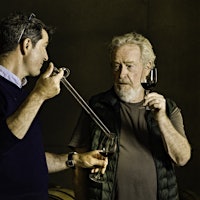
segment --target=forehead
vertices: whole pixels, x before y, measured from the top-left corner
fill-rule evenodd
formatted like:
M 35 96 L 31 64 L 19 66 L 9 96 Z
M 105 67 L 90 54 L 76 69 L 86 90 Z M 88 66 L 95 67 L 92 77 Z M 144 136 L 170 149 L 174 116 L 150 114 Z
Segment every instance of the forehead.
M 140 58 L 141 54 L 140 47 L 138 45 L 134 44 L 126 44 L 122 46 L 118 48 L 117 48 L 114 54 L 114 57 L 117 58 L 132 58 L 132 59 L 136 58 Z
M 42 29 L 42 37 L 41 41 L 45 43 L 48 43 L 49 39 L 49 38 L 48 34 L 46 30 Z

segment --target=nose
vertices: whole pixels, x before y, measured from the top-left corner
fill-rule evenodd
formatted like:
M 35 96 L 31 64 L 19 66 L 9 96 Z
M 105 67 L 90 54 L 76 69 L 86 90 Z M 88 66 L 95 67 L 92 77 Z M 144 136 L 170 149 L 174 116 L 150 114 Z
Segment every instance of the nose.
M 122 78 L 127 75 L 128 71 L 128 70 L 126 66 L 127 65 L 122 64 L 120 70 L 120 75 L 119 73 L 120 77 L 121 78 Z
M 48 61 L 49 57 L 48 56 L 47 50 L 46 52 L 45 50 L 44 61 Z

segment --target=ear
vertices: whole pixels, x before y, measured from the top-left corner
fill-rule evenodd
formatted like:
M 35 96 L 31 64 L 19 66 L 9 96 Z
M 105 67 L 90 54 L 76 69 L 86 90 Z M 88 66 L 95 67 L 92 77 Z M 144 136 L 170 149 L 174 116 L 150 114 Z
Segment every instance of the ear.
M 147 69 L 149 69 L 149 72 L 152 68 L 152 63 L 150 62 L 148 62 L 146 66 Z
M 151 67 L 151 62 L 148 62 L 145 67 L 145 76 L 146 76 L 150 73 L 152 66 Z
M 23 55 L 27 55 L 28 53 L 32 48 L 32 42 L 30 38 L 27 38 L 21 43 L 20 48 L 21 46 L 21 51 Z

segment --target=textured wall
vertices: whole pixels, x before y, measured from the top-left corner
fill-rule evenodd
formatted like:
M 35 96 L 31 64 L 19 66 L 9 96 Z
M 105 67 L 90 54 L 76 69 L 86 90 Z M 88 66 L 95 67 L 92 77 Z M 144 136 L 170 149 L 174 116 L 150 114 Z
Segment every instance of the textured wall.
M 49 47 L 49 52 L 50 60 L 54 62 L 59 66 L 66 66 L 70 68 L 71 74 L 68 79 L 72 84 L 86 100 L 92 95 L 111 87 L 112 81 L 107 52 L 107 46 L 113 36 L 135 30 L 147 36 L 152 41 L 157 58 L 156 64 L 159 70 L 159 82 L 157 88 L 158 91 L 175 100 L 181 108 L 184 118 L 186 132 L 193 149 L 193 155 L 191 160 L 186 166 L 176 169 L 180 187 L 190 189 L 199 193 L 199 184 L 200 174 L 198 173 L 200 166 L 200 127 L 199 122 L 200 116 L 200 93 L 198 81 L 199 77 L 199 69 L 200 23 L 199 15 L 200 11 L 200 1 L 190 0 L 168 0 L 164 1 L 156 0 L 63 0 L 56 1 L 50 0 L 37 0 L 33 1 L 21 0 L 8 0 L 1 3 L 0 12 L 0 18 L 15 10 L 23 10 L 33 12 L 46 23 L 57 27 L 56 33 Z M 67 144 L 75 124 L 80 111 L 80 106 L 64 87 L 61 94 L 55 98 L 46 102 L 41 111 L 42 118 L 44 126 L 44 142 L 47 150 L 57 152 L 63 152 L 68 151 Z M 64 172 L 50 175 L 50 182 L 68 187 L 72 186 L 71 176 L 71 171 Z

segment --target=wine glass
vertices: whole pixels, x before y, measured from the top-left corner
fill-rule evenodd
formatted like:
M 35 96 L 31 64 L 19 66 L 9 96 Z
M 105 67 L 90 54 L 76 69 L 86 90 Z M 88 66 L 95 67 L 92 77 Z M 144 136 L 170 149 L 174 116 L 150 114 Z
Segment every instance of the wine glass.
M 100 153 L 101 154 L 105 157 L 109 157 L 113 155 L 115 153 L 117 146 L 117 136 L 115 134 L 111 133 L 110 132 L 108 137 L 108 135 L 104 135 L 103 138 L 100 143 L 98 149 L 101 150 Z M 90 179 L 98 183 L 101 183 L 105 181 L 105 179 L 102 173 L 102 171 L 100 168 L 99 171 L 96 173 L 91 173 L 89 176 Z
M 147 95 L 151 90 L 151 88 L 155 87 L 157 83 L 157 68 L 154 67 L 154 69 L 153 67 L 147 75 L 143 74 L 141 78 L 141 84 L 142 86 L 145 90 L 145 95 Z M 145 106 L 146 110 L 150 110 L 150 109 L 147 105 L 146 108 Z

